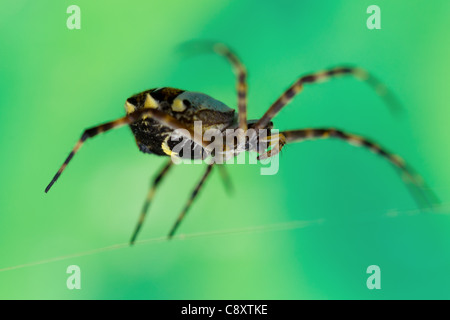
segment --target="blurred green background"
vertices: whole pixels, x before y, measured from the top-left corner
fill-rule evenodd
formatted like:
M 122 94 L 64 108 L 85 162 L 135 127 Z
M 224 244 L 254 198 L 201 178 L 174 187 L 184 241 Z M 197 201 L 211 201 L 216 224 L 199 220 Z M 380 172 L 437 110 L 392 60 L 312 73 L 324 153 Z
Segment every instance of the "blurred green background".
M 85 128 L 123 116 L 125 98 L 148 88 L 168 86 L 203 92 L 235 107 L 235 78 L 224 58 L 206 54 L 185 59 L 175 50 L 183 41 L 211 38 L 231 45 L 239 55 L 249 70 L 249 118 L 258 118 L 299 75 L 344 63 L 359 65 L 373 72 L 398 95 L 406 110 L 401 118 L 393 118 L 379 97 L 364 84 L 348 77 L 309 87 L 275 119 L 280 130 L 329 125 L 370 137 L 403 157 L 422 174 L 444 203 L 449 201 L 450 156 L 449 139 L 450 9 L 450 1 L 297 1 L 93 1 L 3 0 L 0 5 L 0 179 L 1 269 L 128 242 L 134 227 L 151 179 L 163 164 L 165 159 L 140 153 L 128 128 L 112 131 L 87 142 L 51 191 L 44 195 L 46 186 Z M 401 215 L 386 219 L 386 212 L 415 210 L 416 205 L 396 172 L 384 159 L 336 140 L 307 142 L 286 147 L 280 159 L 280 170 L 275 176 L 260 176 L 260 165 L 228 165 L 236 191 L 230 198 L 225 192 L 218 172 L 214 172 L 180 228 L 180 235 L 273 225 L 295 221 L 325 219 L 322 225 L 289 230 L 230 234 L 145 244 L 8 271 L 0 271 L 0 299 L 416 299 L 450 299 L 450 265 L 449 216 L 444 214 Z M 158 191 L 139 239 L 165 237 L 205 167 L 184 165 L 170 172 Z M 66 268 L 73 263 L 81 267 L 81 290 L 66 289 Z M 66 8 L 73 3 L 81 8 L 81 30 L 66 29 Z M 381 267 L 381 290 L 366 289 L 366 267 L 375 264 Z M 374 3 L 381 7 L 381 30 L 368 30 L 366 8 Z

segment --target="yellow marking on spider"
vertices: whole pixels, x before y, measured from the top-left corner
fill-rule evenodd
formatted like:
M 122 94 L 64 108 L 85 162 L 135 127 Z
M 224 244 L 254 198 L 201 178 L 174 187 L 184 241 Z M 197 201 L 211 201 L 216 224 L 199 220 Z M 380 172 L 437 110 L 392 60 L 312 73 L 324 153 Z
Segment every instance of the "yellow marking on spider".
M 308 138 L 314 137 L 314 131 L 311 129 L 305 129 L 305 137 Z
M 347 140 L 348 140 L 349 143 L 359 146 L 361 146 L 363 142 L 362 138 L 358 136 L 352 136 L 354 135 L 350 136 L 349 136 Z
M 125 107 L 125 108 L 127 115 L 133 113 L 135 110 L 136 112 L 136 107 L 132 104 L 127 101 L 126 100 Z
M 245 83 L 241 83 L 239 82 L 237 87 L 238 91 L 243 92 L 247 90 L 247 85 Z
M 281 133 L 277 134 L 271 135 L 261 139 L 262 142 L 271 142 L 272 145 L 272 142 L 279 142 L 281 144 L 285 144 L 286 140 L 285 136 L 282 134 Z
M 315 74 L 314 75 L 315 79 L 314 82 L 317 83 L 321 83 L 326 81 L 329 80 L 330 76 L 328 75 L 326 71 L 321 71 Z
M 167 142 L 170 137 L 169 135 L 163 142 L 161 145 L 161 147 L 164 153 L 170 156 L 178 156 L 178 153 L 172 151 L 168 145 L 168 143 Z
M 294 83 L 293 91 L 297 94 L 303 89 L 303 85 L 300 83 L 296 83 L 295 85 Z
M 171 107 L 173 111 L 178 112 L 182 112 L 186 109 L 186 105 L 184 104 L 182 100 L 178 99 L 175 99 L 173 102 Z
M 158 102 L 148 93 L 147 92 L 146 99 L 144 104 L 144 108 L 148 108 L 155 109 L 159 106 Z
M 76 153 L 80 148 L 83 143 L 83 142 L 79 140 L 76 144 L 74 148 L 73 147 L 73 152 Z

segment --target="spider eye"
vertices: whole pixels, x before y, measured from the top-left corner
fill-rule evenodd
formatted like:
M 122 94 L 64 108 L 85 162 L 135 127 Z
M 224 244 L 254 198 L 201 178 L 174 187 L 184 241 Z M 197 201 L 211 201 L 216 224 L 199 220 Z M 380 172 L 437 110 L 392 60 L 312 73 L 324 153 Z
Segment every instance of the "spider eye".
M 187 108 L 191 107 L 191 104 L 189 100 L 185 99 L 184 98 L 183 103 Z

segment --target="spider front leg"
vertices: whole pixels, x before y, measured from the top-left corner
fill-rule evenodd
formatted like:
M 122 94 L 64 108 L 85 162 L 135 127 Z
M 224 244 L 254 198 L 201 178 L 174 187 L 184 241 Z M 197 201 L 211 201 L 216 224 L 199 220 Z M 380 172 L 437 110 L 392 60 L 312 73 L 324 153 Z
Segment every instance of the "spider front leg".
M 389 152 L 377 144 L 363 137 L 332 128 L 313 128 L 311 129 L 304 129 L 300 130 L 284 131 L 279 134 L 283 142 L 280 148 L 285 144 L 315 139 L 337 138 L 354 145 L 366 148 L 375 153 L 380 155 L 386 159 L 397 168 L 401 171 L 403 179 L 407 185 L 409 190 L 413 197 L 421 208 L 430 208 L 439 203 L 437 198 L 425 184 L 422 178 L 409 167 L 402 158 Z
M 256 124 L 253 128 L 258 129 L 263 129 L 280 111 L 286 105 L 299 93 L 303 90 L 304 84 L 309 83 L 316 83 L 323 82 L 330 79 L 345 75 L 350 75 L 369 84 L 385 101 L 390 108 L 392 112 L 396 112 L 400 109 L 400 105 L 394 95 L 389 91 L 385 85 L 380 82 L 373 76 L 363 69 L 352 67 L 339 67 L 307 75 L 301 77 L 284 92 L 271 106 L 263 116 Z
M 81 137 L 51 181 L 45 190 L 46 194 L 58 179 L 73 157 L 78 151 L 86 140 L 106 131 L 128 125 L 141 119 L 146 116 L 150 117 L 175 130 L 178 129 L 185 129 L 180 132 L 181 134 L 187 132 L 186 136 L 188 139 L 197 138 L 192 129 L 188 128 L 176 119 L 167 114 L 155 109 L 149 109 L 147 108 L 138 110 L 126 116 L 116 120 L 85 130 Z M 194 141 L 197 143 L 204 146 L 207 150 L 208 144 L 202 140 L 203 141 Z
M 194 190 L 185 206 L 180 214 L 177 219 L 170 232 L 169 231 L 168 239 L 172 238 L 175 233 L 181 222 L 185 216 L 188 210 L 192 204 L 203 184 L 209 175 L 213 166 L 214 166 L 214 163 L 209 165 L 208 166 L 204 174 Z
M 45 189 L 46 194 L 58 179 L 67 166 L 68 164 L 84 143 L 88 138 L 91 138 L 103 132 L 110 130 L 114 128 L 118 128 L 122 126 L 130 123 L 128 117 L 124 117 L 119 119 L 85 130 L 81 137 L 76 144 L 68 156 L 51 181 Z

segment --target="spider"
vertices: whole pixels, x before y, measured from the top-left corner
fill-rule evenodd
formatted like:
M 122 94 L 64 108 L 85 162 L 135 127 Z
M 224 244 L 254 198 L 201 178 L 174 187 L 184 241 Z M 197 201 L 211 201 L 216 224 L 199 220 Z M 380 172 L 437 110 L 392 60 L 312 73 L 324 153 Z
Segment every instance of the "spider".
M 250 129 L 269 132 L 264 138 L 257 133 L 256 140 L 271 138 L 272 120 L 295 96 L 301 92 L 306 84 L 312 84 L 347 75 L 366 82 L 396 111 L 399 107 L 394 97 L 377 79 L 362 68 L 349 66 L 331 68 L 299 77 L 268 109 L 260 119 L 247 121 L 247 70 L 233 51 L 222 43 L 203 43 L 201 47 L 226 58 L 233 68 L 237 79 L 237 115 L 233 109 L 205 94 L 168 87 L 147 90 L 132 96 L 125 101 L 126 116 L 85 130 L 72 150 L 45 190 L 47 193 L 86 140 L 106 131 L 128 125 L 134 135 L 139 150 L 145 153 L 171 157 L 156 176 L 151 185 L 139 217 L 138 222 L 130 240 L 130 244 L 134 243 L 141 228 L 158 185 L 173 165 L 172 161 L 174 142 L 169 137 L 176 130 L 183 129 L 190 134 L 183 137 L 190 143 L 191 149 L 208 153 L 207 144 L 203 138 L 193 138 L 194 121 L 201 121 L 205 129 L 214 128 L 222 132 L 224 139 L 230 131 L 241 129 L 245 134 Z M 389 152 L 378 144 L 364 137 L 334 128 L 309 128 L 303 129 L 283 131 L 277 134 L 275 143 L 271 143 L 265 151 L 251 146 L 246 140 L 232 144 L 232 157 L 244 151 L 254 151 L 259 153 L 258 159 L 274 157 L 287 144 L 314 139 L 339 139 L 351 144 L 365 148 L 384 158 L 400 171 L 410 191 L 420 206 L 437 202 L 437 197 L 430 200 L 425 192 L 423 180 L 408 166 L 402 158 Z M 210 163 L 175 222 L 168 235 L 169 240 L 175 233 L 214 166 L 218 167 L 225 182 L 229 185 L 227 173 L 221 164 Z M 192 154 L 178 154 L 176 156 L 193 158 Z

